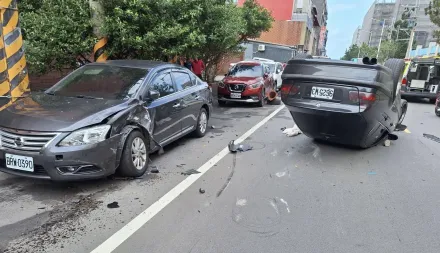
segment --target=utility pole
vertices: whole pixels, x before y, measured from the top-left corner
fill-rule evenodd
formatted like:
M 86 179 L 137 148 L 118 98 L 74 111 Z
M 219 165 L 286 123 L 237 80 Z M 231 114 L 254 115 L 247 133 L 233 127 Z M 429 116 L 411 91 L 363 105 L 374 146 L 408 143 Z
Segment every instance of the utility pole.
M 410 54 L 412 50 L 412 46 L 414 41 L 415 34 L 415 30 L 414 28 L 411 32 L 410 38 L 408 44 L 406 55 L 406 57 L 404 58 L 408 59 L 410 58 Z
M 107 45 L 108 41 L 107 37 L 105 36 L 101 30 L 101 27 L 104 21 L 103 12 L 103 8 L 101 4 L 98 0 L 89 0 L 89 2 L 92 14 L 92 21 L 94 33 L 98 40 L 94 47 L 94 61 L 99 62 L 104 62 L 106 61 L 108 57 L 105 52 L 105 49 Z
M 382 39 L 384 31 L 385 25 L 385 18 L 383 21 L 381 34 L 379 42 L 377 56 L 376 58 L 378 59 L 379 57 L 381 47 Z

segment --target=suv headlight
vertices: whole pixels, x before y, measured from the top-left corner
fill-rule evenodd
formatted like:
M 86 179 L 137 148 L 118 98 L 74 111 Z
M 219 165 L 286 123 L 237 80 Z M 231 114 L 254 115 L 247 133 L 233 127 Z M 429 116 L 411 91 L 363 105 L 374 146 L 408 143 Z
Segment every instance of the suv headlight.
M 100 126 L 96 126 L 88 128 L 81 129 L 74 132 L 73 132 L 63 139 L 58 145 L 59 146 L 65 147 L 72 146 L 77 146 L 89 144 L 95 144 L 104 141 L 111 127 L 110 125 L 98 125 Z
M 257 88 L 261 85 L 263 85 L 263 82 L 261 81 L 258 82 L 251 85 L 253 89 L 254 88 Z

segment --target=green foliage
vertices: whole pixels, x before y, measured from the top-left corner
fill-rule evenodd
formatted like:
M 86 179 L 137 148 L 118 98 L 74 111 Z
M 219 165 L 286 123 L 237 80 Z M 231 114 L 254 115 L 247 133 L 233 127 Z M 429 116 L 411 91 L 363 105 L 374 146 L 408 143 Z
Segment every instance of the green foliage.
M 102 30 L 110 38 L 108 51 L 111 58 L 130 58 L 162 60 L 166 61 L 177 55 L 198 56 L 205 60 L 207 68 L 214 68 L 224 54 L 236 52 L 240 50 L 239 44 L 249 38 L 258 37 L 261 33 L 270 29 L 273 20 L 269 12 L 257 4 L 255 0 L 247 0 L 242 8 L 223 0 L 101 0 L 105 15 L 105 20 Z
M 70 66 L 76 66 L 78 58 L 87 59 L 82 55 L 91 52 L 95 41 L 90 20 L 89 0 L 28 0 L 26 1 L 19 1 L 20 21 L 25 43 L 26 55 L 29 69 L 31 73 L 41 74 L 49 71 L 53 69 L 61 69 Z
M 345 55 L 340 59 L 343 60 L 350 60 L 354 58 L 361 58 L 365 57 L 374 58 L 377 56 L 377 48 L 375 47 L 370 47 L 366 44 L 364 42 L 359 48 L 359 46 L 355 44 L 350 46 L 349 49 L 346 50 Z
M 429 15 L 431 22 L 440 27 L 440 0 L 432 0 L 429 5 L 425 10 L 426 15 Z M 440 43 L 440 30 L 438 30 L 434 32 L 434 37 L 437 38 L 437 43 Z

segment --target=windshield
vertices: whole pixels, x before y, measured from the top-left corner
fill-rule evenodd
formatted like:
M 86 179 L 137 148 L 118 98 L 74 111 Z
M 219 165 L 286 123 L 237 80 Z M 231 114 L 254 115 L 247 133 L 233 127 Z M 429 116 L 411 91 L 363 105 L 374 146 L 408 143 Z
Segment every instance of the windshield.
M 61 96 L 78 97 L 97 98 L 122 100 L 131 98 L 138 90 L 147 74 L 149 70 L 134 68 L 113 66 L 101 65 L 88 65 L 74 72 L 65 79 L 61 81 L 45 93 L 53 95 Z
M 268 66 L 270 73 L 274 73 L 275 71 L 275 67 L 277 66 L 273 63 L 264 63 Z
M 262 66 L 253 64 L 252 65 L 248 64 L 237 64 L 230 70 L 229 75 L 229 76 L 238 77 L 261 77 L 262 75 Z

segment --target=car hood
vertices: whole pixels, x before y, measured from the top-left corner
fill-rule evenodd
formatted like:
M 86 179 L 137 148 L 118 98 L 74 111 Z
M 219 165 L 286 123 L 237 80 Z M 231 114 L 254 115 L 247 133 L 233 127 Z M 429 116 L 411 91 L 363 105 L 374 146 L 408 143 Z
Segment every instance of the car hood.
M 18 99 L 10 105 L 4 108 L 0 112 L 0 127 L 23 130 L 38 131 L 61 132 L 68 132 L 92 125 L 101 123 L 102 121 L 116 113 L 130 106 L 130 101 L 118 100 L 90 99 L 48 95 L 44 93 L 33 93 L 27 97 Z
M 226 78 L 222 81 L 226 84 L 248 84 L 246 85 L 254 84 L 257 82 L 261 81 L 264 79 L 261 77 L 235 77 L 227 76 L 229 77 L 224 77 Z

